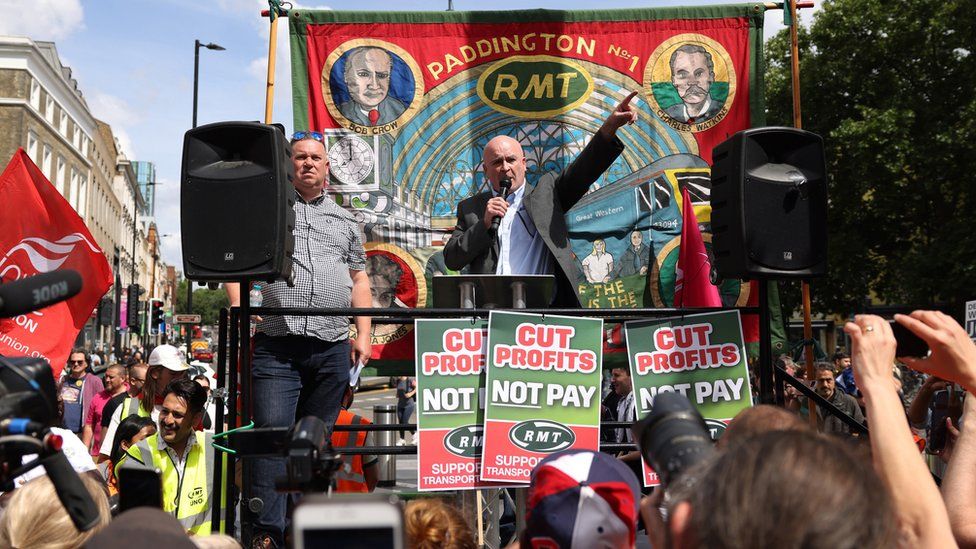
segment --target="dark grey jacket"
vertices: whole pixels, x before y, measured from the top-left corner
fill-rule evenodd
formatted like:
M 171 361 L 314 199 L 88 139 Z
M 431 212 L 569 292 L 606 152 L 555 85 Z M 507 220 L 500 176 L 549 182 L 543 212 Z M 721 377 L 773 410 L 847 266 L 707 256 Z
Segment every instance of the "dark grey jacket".
M 564 213 L 572 208 L 621 153 L 624 147 L 618 138 L 607 140 L 598 131 L 577 157 L 560 175 L 547 174 L 540 179 L 536 186 L 527 188 L 523 200 L 524 206 L 555 260 L 556 296 L 553 305 L 565 307 L 581 306 L 573 286 L 582 276 L 571 248 Z M 459 270 L 469 265 L 469 274 L 494 274 L 497 266 L 498 250 L 482 220 L 487 203 L 493 194 L 489 191 L 474 195 L 458 204 L 457 224 L 444 250 L 445 263 L 450 269 Z

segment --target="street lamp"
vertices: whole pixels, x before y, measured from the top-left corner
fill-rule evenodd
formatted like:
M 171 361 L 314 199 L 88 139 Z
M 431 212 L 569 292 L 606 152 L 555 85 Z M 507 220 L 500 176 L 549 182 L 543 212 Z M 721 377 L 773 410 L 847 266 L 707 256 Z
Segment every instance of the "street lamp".
M 224 47 L 214 43 L 203 44 L 196 38 L 194 49 L 194 70 L 193 93 L 192 127 L 196 129 L 197 125 L 198 95 L 199 69 L 199 52 L 201 47 L 211 50 L 220 51 L 225 51 Z M 192 315 L 192 304 L 193 282 L 187 278 L 187 313 Z M 191 345 L 192 333 L 188 333 L 186 340 L 186 353 L 188 362 L 192 358 Z M 187 332 L 192 332 L 192 324 L 190 330 Z
M 197 125 L 198 86 L 199 66 L 199 51 L 201 47 L 212 50 L 219 51 L 224 51 L 226 48 L 214 43 L 202 44 L 198 39 L 195 40 L 194 67 L 193 107 L 192 127 L 196 129 Z

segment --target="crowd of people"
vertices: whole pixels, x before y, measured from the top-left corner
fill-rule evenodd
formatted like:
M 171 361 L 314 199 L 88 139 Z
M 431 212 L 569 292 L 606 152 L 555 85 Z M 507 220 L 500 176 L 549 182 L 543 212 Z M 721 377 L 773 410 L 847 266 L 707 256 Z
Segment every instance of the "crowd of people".
M 813 378 L 784 356 L 779 365 L 856 423 L 867 422 L 868 436 L 789 386 L 784 407 L 755 406 L 733 419 L 712 455 L 664 487 L 641 491 L 641 447 L 629 428 L 605 428 L 600 436 L 605 443 L 638 445 L 636 449 L 614 454 L 579 450 L 551 454 L 531 474 L 525 528 L 509 541 L 513 547 L 633 547 L 641 535 L 653 547 L 851 547 L 976 545 L 976 400 L 963 396 L 976 388 L 976 347 L 958 323 L 941 312 L 917 311 L 894 319 L 927 342 L 931 352 L 923 357 L 895 357 L 896 343 L 890 325 L 878 316 L 860 315 L 846 326 L 851 352 L 817 365 Z M 15 480 L 0 522 L 0 547 L 111 547 L 137 542 L 155 546 L 237 547 L 240 541 L 211 533 L 213 501 L 220 496 L 212 487 L 214 456 L 211 378 L 194 376 L 178 348 L 160 344 L 145 356 L 142 349 L 107 355 L 72 350 L 57 390 L 61 413 L 51 431 L 63 437 L 63 450 L 97 505 L 99 525 L 78 533 L 41 468 Z M 555 274 L 552 306 L 580 307 L 572 282 L 583 276 L 569 248 L 564 215 L 624 149 L 616 130 L 636 119 L 630 95 L 619 103 L 574 162 L 556 177 L 543 178 L 535 187 L 525 186 L 526 160 L 519 142 L 502 135 L 490 140 L 484 151 L 484 176 L 492 188 L 458 204 L 458 223 L 443 253 L 447 266 L 477 274 Z M 315 416 L 324 422 L 335 447 L 374 445 L 368 431 L 332 431 L 334 425 L 367 425 L 368 420 L 352 413 L 351 366 L 367 363 L 371 354 L 371 318 L 355 316 L 352 338 L 346 318 L 269 315 L 258 320 L 252 344 L 252 416 L 257 427 L 289 427 L 300 417 Z M 297 131 L 292 140 L 296 217 L 293 285 L 280 281 L 260 287 L 264 307 L 368 308 L 375 302 L 357 221 L 326 196 L 329 162 L 322 133 Z M 250 529 L 244 545 L 261 548 L 286 546 L 291 499 L 275 490 L 275 479 L 286 475 L 284 458 L 261 457 L 236 482 L 252 499 L 240 502 L 243 521 Z M 475 547 L 478 533 L 450 502 L 424 497 L 402 507 L 408 547 Z M 378 482 L 375 456 L 344 456 L 333 478 L 337 492 L 372 492 Z M 604 419 L 635 422 L 633 386 L 628 369 L 613 369 L 604 403 Z M 397 415 L 403 424 L 415 410 L 416 382 L 404 377 L 397 386 Z M 145 471 L 159 470 L 159 493 L 127 493 L 126 478 Z M 110 519 L 117 501 L 134 495 L 149 499 L 155 509 L 136 507 Z M 240 287 L 226 285 L 231 305 L 239 305 Z
M 896 343 L 888 321 L 872 315 L 860 315 L 844 327 L 851 340 L 851 354 L 835 354 L 833 364 L 818 364 L 816 377 L 808 381 L 820 396 L 868 426 L 869 436 L 859 436 L 818 407 L 815 429 L 808 420 L 810 404 L 802 394 L 789 393 L 786 407 L 754 406 L 733 419 L 712 456 L 665 487 L 642 491 L 631 451 L 617 455 L 588 451 L 567 451 L 550 455 L 532 471 L 525 528 L 509 547 L 633 547 L 642 535 L 652 547 L 796 547 L 968 546 L 976 543 L 976 399 L 964 397 L 976 387 L 976 346 L 957 322 L 941 312 L 919 311 L 895 319 L 927 342 L 931 351 L 926 357 L 895 357 Z M 163 495 L 148 539 L 174 539 L 175 546 L 238 547 L 240 542 L 226 536 L 211 536 L 210 435 L 202 429 L 210 383 L 187 378 L 187 366 L 176 348 L 164 344 L 152 350 L 146 363 L 104 367 L 102 380 L 91 372 L 86 352 L 72 351 L 58 392 L 60 399 L 69 390 L 85 396 L 84 422 L 73 424 L 65 404 L 58 433 L 65 437 L 64 450 L 98 508 L 99 527 L 83 533 L 76 531 L 47 477 L 40 471 L 18 481 L 16 489 L 4 495 L 5 511 L 0 521 L 0 547 L 113 547 L 108 536 L 133 526 L 123 518 L 150 512 L 140 507 L 111 519 L 119 494 L 119 478 L 129 466 L 160 469 Z M 449 500 L 422 497 L 402 505 L 407 547 L 477 547 L 477 533 Z M 354 455 L 335 477 L 341 492 L 370 492 L 376 485 L 375 458 Z M 617 404 L 613 419 L 632 420 L 628 372 L 613 370 L 611 388 Z M 367 433 L 334 433 L 332 441 L 341 446 L 373 444 Z M 354 391 L 349 387 L 342 403 L 341 423 L 357 424 L 365 421 L 348 412 Z M 629 429 L 608 429 L 603 440 L 617 443 L 635 441 Z M 945 465 L 939 487 L 925 457 Z M 785 371 L 803 379 L 802 368 L 781 358 Z M 400 389 L 406 399 L 413 386 L 406 380 Z M 905 377 L 918 378 L 911 391 L 906 391 Z M 180 505 L 192 492 L 196 505 Z M 926 446 L 941 436 L 936 451 Z M 118 423 L 100 423 L 108 415 Z M 104 409 L 115 401 L 114 412 Z

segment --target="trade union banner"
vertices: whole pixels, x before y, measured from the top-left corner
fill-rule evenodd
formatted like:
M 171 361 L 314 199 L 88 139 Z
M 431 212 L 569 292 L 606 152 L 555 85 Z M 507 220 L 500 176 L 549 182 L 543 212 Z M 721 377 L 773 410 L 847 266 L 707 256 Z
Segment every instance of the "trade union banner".
M 710 246 L 710 168 L 712 147 L 739 130 L 762 124 L 762 3 L 679 8 L 575 11 L 439 12 L 395 12 L 289 11 L 295 129 L 323 130 L 332 167 L 329 184 L 332 197 L 355 216 L 364 231 L 375 307 L 421 307 L 430 304 L 430 282 L 434 274 L 455 274 L 445 266 L 441 251 L 456 223 L 456 208 L 459 201 L 489 188 L 481 164 L 482 149 L 493 136 L 509 135 L 522 143 L 527 156 L 527 185 L 567 167 L 617 104 L 633 90 L 639 120 L 617 133 L 627 149 L 567 215 L 572 250 L 583 274 L 575 287 L 586 308 L 671 307 L 682 222 L 682 191 L 687 189 L 706 247 Z M 378 324 L 373 331 L 374 359 L 413 359 L 411 328 Z M 729 279 L 720 288 L 724 305 L 746 305 L 750 286 Z
M 0 220 L 0 283 L 9 282 L 48 272 L 71 269 L 78 272 L 82 279 L 82 290 L 74 297 L 43 309 L 0 320 L 0 355 L 42 358 L 49 361 L 56 379 L 60 374 L 79 331 L 88 320 L 99 301 L 112 284 L 112 272 L 104 254 L 75 210 L 48 180 L 23 149 L 18 149 L 0 177 L 0 204 L 17 206 L 5 208 Z
M 480 481 L 483 432 L 485 375 L 485 355 L 487 340 L 487 322 L 482 320 L 417 319 L 415 327 L 416 351 L 418 462 L 418 490 L 425 491 L 468 489 L 495 486 L 499 484 Z
M 568 449 L 598 450 L 601 401 L 602 319 L 492 311 L 489 318 L 486 366 L 486 403 L 484 419 L 484 447 L 481 474 L 482 480 L 527 483 L 533 467 L 549 454 Z
M 643 419 L 652 410 L 654 396 L 661 392 L 679 392 L 688 398 L 706 420 L 714 439 L 721 434 L 730 420 L 741 411 L 752 406 L 752 396 L 739 312 L 735 310 L 671 318 L 626 322 L 625 328 L 637 419 Z M 653 486 L 659 484 L 658 476 L 644 463 L 644 486 Z

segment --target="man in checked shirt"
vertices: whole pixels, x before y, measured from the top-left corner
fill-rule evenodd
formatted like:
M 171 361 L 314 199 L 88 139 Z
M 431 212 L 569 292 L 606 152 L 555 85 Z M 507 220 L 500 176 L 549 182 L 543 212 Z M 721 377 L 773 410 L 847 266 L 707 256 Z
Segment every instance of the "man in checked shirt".
M 365 315 L 354 318 L 358 337 L 350 341 L 347 317 L 297 316 L 267 316 L 259 320 L 253 342 L 252 376 L 253 398 L 253 418 L 257 427 L 289 427 L 299 418 L 314 414 L 326 423 L 330 434 L 339 412 L 344 391 L 348 385 L 351 365 L 369 360 L 371 319 Z M 317 308 L 372 307 L 369 282 L 365 268 L 365 254 L 359 227 L 350 214 L 336 204 L 325 192 L 329 169 L 329 160 L 320 132 L 296 132 L 292 139 L 293 183 L 296 193 L 294 209 L 296 215 L 293 275 L 295 285 L 290 289 L 283 280 L 262 287 L 263 306 Z M 275 491 L 274 480 L 286 475 L 284 458 L 254 459 L 251 471 L 252 497 L 262 499 L 263 505 L 254 518 L 253 547 L 284 547 L 286 496 Z M 238 284 L 226 284 L 231 306 L 239 306 L 240 289 Z

